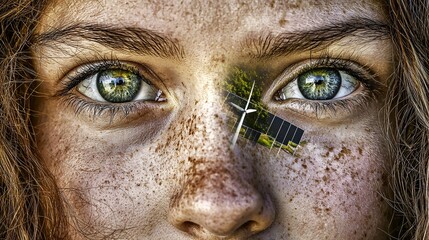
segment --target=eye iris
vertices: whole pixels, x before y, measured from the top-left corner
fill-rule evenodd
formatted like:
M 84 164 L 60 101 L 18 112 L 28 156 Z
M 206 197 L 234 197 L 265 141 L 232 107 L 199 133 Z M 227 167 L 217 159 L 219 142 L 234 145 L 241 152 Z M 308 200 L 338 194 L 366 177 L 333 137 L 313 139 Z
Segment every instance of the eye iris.
M 308 71 L 298 77 L 298 87 L 304 97 L 311 100 L 328 100 L 334 98 L 340 89 L 341 85 L 341 77 L 340 73 L 336 69 L 328 68 L 321 68 Z
M 97 77 L 97 88 L 100 94 L 106 101 L 116 103 L 128 102 L 133 100 L 137 95 L 141 87 L 142 78 L 138 75 L 126 70 L 116 69 L 111 69 L 100 72 Z

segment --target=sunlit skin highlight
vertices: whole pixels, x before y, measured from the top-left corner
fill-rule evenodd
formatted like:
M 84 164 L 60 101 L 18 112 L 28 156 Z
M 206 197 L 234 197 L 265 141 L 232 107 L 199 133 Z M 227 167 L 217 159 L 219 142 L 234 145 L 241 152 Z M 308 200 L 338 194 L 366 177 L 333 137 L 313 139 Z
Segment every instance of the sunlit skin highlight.
M 162 3 L 156 2 L 112 0 L 107 2 L 83 1 L 71 4 L 64 0 L 47 8 L 38 28 L 38 35 L 74 24 L 103 24 L 121 29 L 129 27 L 154 31 L 178 44 L 175 54 L 154 54 L 120 50 L 77 36 L 37 45 L 33 49 L 36 67 L 41 83 L 33 103 L 36 138 L 41 157 L 55 176 L 66 200 L 73 239 L 94 238 L 161 239 L 386 239 L 392 213 L 383 197 L 390 194 L 387 186 L 389 165 L 380 126 L 379 112 L 383 104 L 385 86 L 392 71 L 390 42 L 382 37 L 378 40 L 349 36 L 323 47 L 257 59 L 257 47 L 249 46 L 248 42 L 268 34 L 311 30 L 339 20 L 360 17 L 383 21 L 382 8 L 377 2 L 339 1 L 295 3 L 291 1 L 267 3 L 257 2 L 250 4 L 229 1 L 196 3 L 191 1 Z M 223 104 L 224 82 L 234 65 L 267 73 L 265 82 L 261 84 L 262 102 L 271 112 L 306 130 L 303 143 L 294 156 L 284 152 L 273 152 L 261 145 L 253 145 L 240 138 L 233 150 L 229 147 L 232 133 L 228 127 Z M 77 106 L 58 94 L 64 87 L 70 72 L 81 65 L 108 59 L 141 64 L 152 70 L 144 76 L 157 88 L 161 90 L 166 100 L 162 102 L 149 101 L 132 102 L 133 108 L 126 117 L 120 110 L 112 117 L 108 111 L 94 115 L 92 111 L 76 111 Z M 324 58 L 327 54 L 331 57 L 356 62 L 368 76 L 379 84 L 369 91 L 360 88 L 346 97 L 345 107 L 335 105 L 317 110 L 306 100 L 278 101 L 275 96 L 281 88 L 294 79 L 298 68 L 311 59 Z M 69 93 L 89 103 L 97 104 L 74 89 Z

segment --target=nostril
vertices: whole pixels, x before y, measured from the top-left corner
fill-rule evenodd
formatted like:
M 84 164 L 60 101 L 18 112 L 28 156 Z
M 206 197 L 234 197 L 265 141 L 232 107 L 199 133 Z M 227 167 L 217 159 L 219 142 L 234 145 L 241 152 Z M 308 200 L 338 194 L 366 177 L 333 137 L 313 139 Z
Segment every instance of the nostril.
M 255 221 L 248 221 L 245 223 L 236 230 L 240 231 L 244 231 L 250 233 L 257 232 L 258 230 L 258 226 L 259 224 Z
M 205 229 L 198 224 L 195 223 L 190 221 L 185 221 L 180 225 L 179 229 L 193 236 L 197 236 L 201 234 L 203 232 L 205 232 Z M 251 220 L 253 221 L 248 221 L 239 227 L 234 231 L 236 234 L 243 235 L 247 235 L 252 234 L 259 231 L 260 226 L 259 226 L 258 222 Z
M 251 229 L 254 224 L 255 226 L 256 222 L 254 221 L 249 221 L 245 223 L 240 227 L 246 229 Z
M 197 224 L 190 221 L 186 221 L 182 223 L 180 227 L 181 230 L 188 233 L 192 235 L 195 235 L 196 233 L 201 231 L 201 226 Z

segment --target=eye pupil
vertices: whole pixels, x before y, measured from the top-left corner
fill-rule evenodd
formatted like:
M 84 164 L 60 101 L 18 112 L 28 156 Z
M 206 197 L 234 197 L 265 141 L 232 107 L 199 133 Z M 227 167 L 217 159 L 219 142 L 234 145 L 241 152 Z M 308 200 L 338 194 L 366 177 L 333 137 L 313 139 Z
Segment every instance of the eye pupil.
M 120 85 L 124 85 L 125 81 L 124 82 L 123 78 L 118 78 L 116 82 L 115 81 L 111 81 L 113 82 L 115 86 Z
M 315 76 L 314 80 L 314 84 L 316 85 L 320 85 L 324 83 L 323 82 L 326 80 L 321 76 Z
M 341 76 L 337 69 L 329 68 L 318 68 L 306 72 L 298 77 L 298 87 L 303 96 L 308 99 L 313 100 L 326 100 L 333 99 L 340 89 L 341 85 Z

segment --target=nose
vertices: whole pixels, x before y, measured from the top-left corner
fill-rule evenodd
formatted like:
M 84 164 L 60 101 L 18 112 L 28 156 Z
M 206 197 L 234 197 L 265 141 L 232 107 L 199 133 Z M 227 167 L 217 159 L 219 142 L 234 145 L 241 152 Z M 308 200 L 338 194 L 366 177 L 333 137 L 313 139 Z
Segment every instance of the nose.
M 239 144 L 232 150 L 230 139 L 232 135 L 224 115 L 225 110 L 224 97 L 214 83 L 215 76 L 211 77 L 206 76 L 207 81 L 199 81 L 209 83 L 199 89 L 204 89 L 205 95 L 191 107 L 197 110 L 182 111 L 182 118 L 192 120 L 180 122 L 191 122 L 193 127 L 188 127 L 193 130 L 181 140 L 189 144 L 188 147 L 177 149 L 181 152 L 180 157 L 186 156 L 185 167 L 180 170 L 184 173 L 171 200 L 168 215 L 169 221 L 177 228 L 199 239 L 246 239 L 250 236 L 267 229 L 273 221 L 275 214 L 273 204 L 268 194 L 261 190 L 260 184 L 255 178 L 252 162 L 256 160 L 249 149 L 241 150 L 242 145 Z M 185 112 L 197 112 L 200 116 L 189 118 Z M 197 75 L 202 78 L 205 72 Z M 193 96 L 199 96 L 197 91 Z M 182 129 L 188 129 L 182 124 Z
M 170 222 L 179 229 L 199 238 L 207 239 L 219 237 L 223 237 L 246 238 L 259 232 L 269 227 L 274 218 L 274 211 L 272 203 L 267 195 L 263 196 L 258 190 L 236 172 L 226 168 L 217 168 L 210 167 L 192 172 L 193 178 L 189 180 L 175 197 L 171 205 L 170 214 Z

